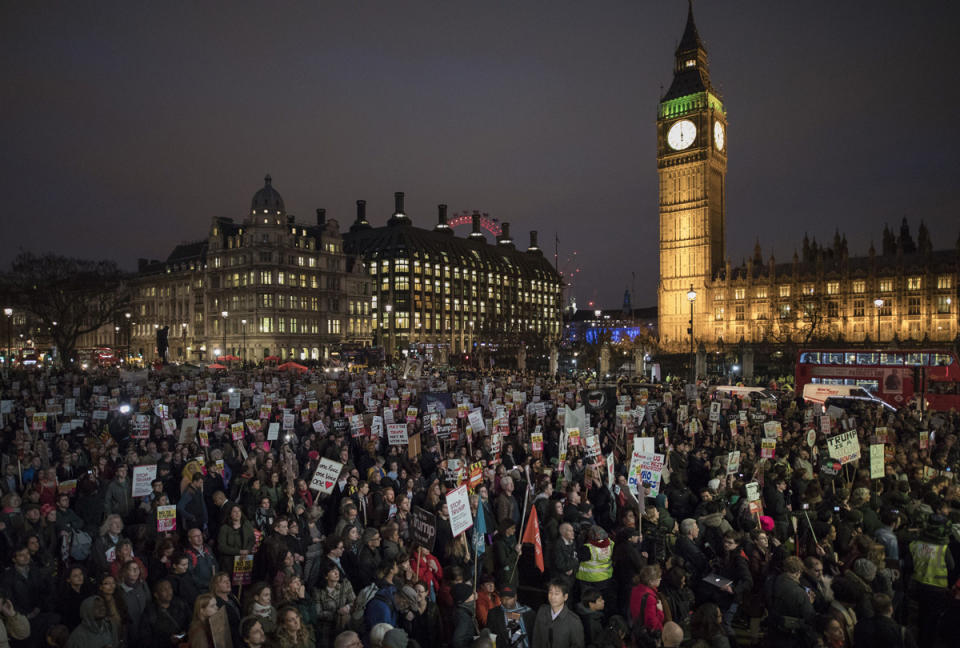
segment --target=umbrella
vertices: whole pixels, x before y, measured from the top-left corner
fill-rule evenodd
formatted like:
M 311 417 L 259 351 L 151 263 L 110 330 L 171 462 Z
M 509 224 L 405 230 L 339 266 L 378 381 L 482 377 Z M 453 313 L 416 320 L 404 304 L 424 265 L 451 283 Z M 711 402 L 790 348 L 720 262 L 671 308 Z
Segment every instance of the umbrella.
M 291 361 L 283 364 L 277 367 L 278 370 L 294 370 L 301 373 L 309 370 L 304 366 Z
M 212 363 L 214 364 L 207 365 L 207 369 L 218 370 L 226 370 L 227 368 L 226 366 L 216 363 Z
M 219 360 L 228 362 L 239 361 L 241 358 L 237 356 L 233 355 L 223 355 L 225 356 L 220 356 Z
M 271 355 L 264 358 L 264 362 L 279 362 L 280 358 L 276 356 Z

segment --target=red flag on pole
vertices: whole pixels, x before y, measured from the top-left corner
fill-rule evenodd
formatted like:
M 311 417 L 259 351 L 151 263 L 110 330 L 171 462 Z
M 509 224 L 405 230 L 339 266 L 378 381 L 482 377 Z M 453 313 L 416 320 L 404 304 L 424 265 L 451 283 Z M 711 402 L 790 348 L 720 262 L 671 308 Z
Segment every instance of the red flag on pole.
M 529 515 L 527 524 L 522 537 L 522 542 L 533 544 L 535 549 L 535 561 L 537 566 L 541 572 L 545 572 L 544 560 L 537 511 L 535 507 L 532 507 Z

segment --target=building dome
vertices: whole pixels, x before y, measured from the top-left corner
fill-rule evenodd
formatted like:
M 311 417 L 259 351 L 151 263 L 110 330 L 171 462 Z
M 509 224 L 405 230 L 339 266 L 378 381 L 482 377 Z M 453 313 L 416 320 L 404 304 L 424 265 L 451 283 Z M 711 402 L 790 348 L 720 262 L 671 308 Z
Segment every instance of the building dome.
M 252 214 L 285 215 L 284 201 L 278 191 L 272 185 L 272 179 L 269 174 L 264 177 L 264 187 L 260 189 L 254 194 L 251 205 Z

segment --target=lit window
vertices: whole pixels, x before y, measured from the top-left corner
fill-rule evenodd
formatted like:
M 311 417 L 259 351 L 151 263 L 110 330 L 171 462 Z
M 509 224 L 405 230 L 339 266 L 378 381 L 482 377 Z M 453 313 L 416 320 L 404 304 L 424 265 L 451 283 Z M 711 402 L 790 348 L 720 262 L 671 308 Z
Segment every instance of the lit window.
M 756 287 L 755 294 L 756 298 L 761 299 L 766 299 L 768 294 L 767 287 Z
M 791 285 L 781 285 L 779 288 L 779 297 L 790 297 L 791 291 Z
M 695 67 L 696 65 L 696 60 L 694 59 L 687 59 L 684 64 L 686 68 Z
M 743 300 L 745 297 L 745 288 L 736 288 L 734 292 L 735 298 L 737 300 Z
M 863 280 L 855 280 L 852 284 L 852 292 L 858 294 L 862 294 L 866 292 L 866 282 Z
M 920 290 L 921 286 L 921 277 L 917 276 L 912 277 L 907 277 L 907 290 Z
M 952 289 L 952 277 L 949 275 L 939 275 L 937 281 L 937 289 Z
M 826 286 L 827 294 L 830 295 L 835 295 L 839 293 L 839 282 L 828 282 Z
M 805 284 L 803 287 L 803 294 L 808 295 L 813 295 L 815 291 L 815 287 L 814 284 Z
M 893 279 L 882 279 L 879 283 L 879 290 L 882 292 L 893 292 Z

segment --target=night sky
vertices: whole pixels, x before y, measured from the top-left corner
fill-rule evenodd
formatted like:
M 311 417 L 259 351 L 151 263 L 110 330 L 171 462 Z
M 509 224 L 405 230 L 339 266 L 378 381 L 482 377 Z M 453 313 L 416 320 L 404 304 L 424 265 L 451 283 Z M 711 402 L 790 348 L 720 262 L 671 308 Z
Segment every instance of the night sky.
M 451 213 L 477 209 L 512 224 L 513 237 L 525 248 L 529 229 L 539 230 L 541 245 L 552 258 L 554 233 L 559 236 L 561 269 L 580 267 L 573 290 L 580 305 L 619 306 L 625 288 L 635 285 L 634 305 L 655 305 L 657 273 L 656 105 L 671 78 L 674 52 L 687 16 L 685 0 L 602 2 L 571 0 L 492 2 L 4 2 L 0 7 L 0 182 L 2 201 L 0 265 L 6 266 L 19 249 L 115 260 L 132 270 L 138 257 L 164 259 L 176 243 L 205 237 L 212 216 L 242 218 L 267 172 L 297 218 L 311 222 L 317 206 L 349 227 L 357 199 L 366 199 L 370 222 L 380 226 L 391 214 L 394 191 L 406 191 L 406 210 L 417 225 L 434 226 L 437 203 L 447 203 Z M 832 242 L 835 226 L 847 233 L 852 254 L 865 254 L 872 239 L 879 247 L 882 224 L 925 219 L 937 248 L 953 247 L 960 232 L 958 170 L 960 85 L 956 65 L 956 2 L 792 2 L 699 0 L 695 5 L 697 26 L 709 52 L 711 76 L 728 110 L 727 254 L 737 263 L 751 252 L 756 238 L 781 261 L 789 260 L 806 232 Z

